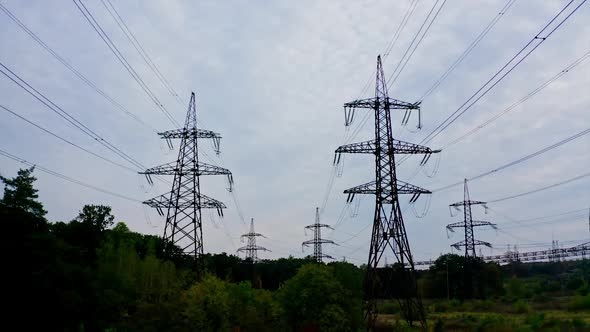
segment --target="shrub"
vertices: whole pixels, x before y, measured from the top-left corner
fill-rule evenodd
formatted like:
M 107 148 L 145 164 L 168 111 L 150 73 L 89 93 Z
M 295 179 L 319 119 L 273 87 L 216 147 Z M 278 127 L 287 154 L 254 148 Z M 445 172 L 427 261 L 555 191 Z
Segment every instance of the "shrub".
M 530 312 L 530 305 L 524 300 L 520 299 L 516 301 L 513 306 L 513 312 L 521 314 L 528 313 Z
M 575 311 L 586 310 L 590 310 L 590 295 L 585 295 L 587 296 L 574 296 L 570 301 L 568 305 L 568 310 Z
M 439 313 L 443 313 L 449 311 L 450 306 L 448 302 L 444 301 L 446 302 L 441 302 L 435 303 L 430 306 L 430 311 L 432 312 Z
M 514 331 L 514 324 L 510 321 L 508 321 L 505 317 L 498 315 L 489 315 L 482 318 L 480 322 L 476 325 L 475 331 L 482 332 L 500 332 L 504 331 L 509 332 Z
M 473 310 L 480 311 L 489 311 L 493 308 L 495 304 L 494 301 L 487 299 L 489 300 L 477 300 L 473 302 Z
M 529 324 L 531 328 L 536 331 L 540 329 L 544 322 L 545 318 L 545 314 L 543 313 L 539 313 L 537 314 L 532 314 L 526 317 L 525 322 L 528 326 Z
M 399 305 L 397 302 L 393 301 L 388 301 L 381 304 L 381 306 L 377 309 L 379 309 L 379 313 L 386 314 L 394 314 L 399 312 Z

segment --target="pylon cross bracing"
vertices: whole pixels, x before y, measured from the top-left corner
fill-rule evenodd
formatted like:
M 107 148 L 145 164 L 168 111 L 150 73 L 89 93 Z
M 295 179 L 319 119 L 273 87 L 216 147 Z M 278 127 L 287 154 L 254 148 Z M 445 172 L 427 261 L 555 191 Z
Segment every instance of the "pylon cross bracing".
M 219 153 L 219 144 L 221 137 L 218 133 L 197 128 L 197 121 L 195 95 L 193 91 L 191 95 L 185 122 L 183 128 L 176 129 L 158 133 L 161 138 L 166 140 L 169 147 L 173 149 L 172 139 L 180 139 L 178 157 L 176 161 L 151 168 L 139 173 L 145 175 L 149 183 L 153 183 L 152 176 L 159 175 L 169 175 L 174 177 L 171 191 L 143 202 L 145 204 L 156 209 L 159 214 L 166 217 L 163 239 L 165 243 L 165 254 L 170 255 L 177 247 L 186 255 L 190 255 L 198 264 L 203 253 L 203 242 L 201 210 L 205 208 L 216 209 L 219 215 L 223 217 L 223 209 L 227 207 L 221 202 L 202 194 L 200 177 L 204 175 L 226 175 L 231 189 L 233 182 L 232 173 L 224 168 L 204 163 L 199 160 L 199 147 L 198 143 L 200 139 L 212 139 L 216 153 Z
M 269 249 L 257 245 L 256 240 L 257 237 L 265 237 L 264 235 L 255 232 L 254 225 L 254 218 L 251 218 L 250 228 L 249 232 L 241 236 L 242 241 L 247 238 L 247 245 L 237 249 L 237 252 L 246 252 L 246 258 L 250 260 L 254 263 L 258 261 L 258 251 L 270 251 Z
M 428 190 L 397 180 L 395 161 L 395 154 L 424 154 L 420 164 L 425 164 L 433 153 L 437 153 L 441 150 L 433 150 L 427 147 L 394 139 L 392 135 L 391 110 L 404 110 L 402 125 L 407 123 L 413 111 L 421 112 L 419 103 L 411 103 L 389 98 L 380 55 L 377 60 L 375 96 L 367 99 L 357 100 L 344 104 L 345 118 L 345 125 L 349 126 L 353 121 L 356 109 L 368 109 L 374 111 L 374 140 L 340 146 L 335 152 L 334 162 L 339 163 L 342 153 L 358 153 L 373 154 L 375 158 L 375 181 L 370 182 L 347 190 L 348 196 L 347 202 L 351 202 L 356 194 L 368 194 L 375 195 L 375 208 L 372 233 L 364 288 L 365 304 L 365 314 L 368 328 L 373 329 L 377 313 L 376 299 L 379 285 L 378 274 L 381 259 L 386 251 L 392 251 L 402 271 L 402 283 L 392 285 L 398 292 L 398 298 L 404 316 L 410 325 L 415 321 L 419 321 L 424 327 L 426 323 L 424 310 L 418 293 L 413 260 L 400 207 L 399 194 L 411 195 L 410 202 L 416 201 L 421 194 L 431 194 Z
M 476 257 L 476 246 L 484 245 L 491 248 L 491 244 L 487 242 L 475 239 L 474 232 L 474 227 L 485 226 L 489 226 L 496 228 L 495 224 L 488 221 L 473 220 L 471 206 L 476 205 L 481 205 L 485 207 L 486 202 L 470 200 L 469 192 L 467 182 L 467 179 L 464 180 L 464 200 L 456 203 L 450 204 L 450 208 L 457 208 L 462 207 L 464 216 L 464 221 L 450 224 L 449 223 L 446 227 L 449 231 L 454 232 L 454 228 L 464 228 L 464 240 L 450 245 L 456 249 L 465 248 L 465 257 Z
M 321 229 L 326 228 L 333 229 L 330 225 L 326 224 L 321 224 L 320 221 L 319 211 L 319 207 L 316 207 L 315 223 L 310 225 L 305 226 L 305 229 L 313 230 L 314 234 L 314 239 L 305 241 L 302 244 L 302 248 L 312 245 L 314 246 L 314 252 L 313 257 L 316 262 L 321 263 L 324 258 L 331 259 L 335 259 L 331 256 L 323 253 L 322 244 L 332 244 L 337 245 L 334 241 L 321 238 Z

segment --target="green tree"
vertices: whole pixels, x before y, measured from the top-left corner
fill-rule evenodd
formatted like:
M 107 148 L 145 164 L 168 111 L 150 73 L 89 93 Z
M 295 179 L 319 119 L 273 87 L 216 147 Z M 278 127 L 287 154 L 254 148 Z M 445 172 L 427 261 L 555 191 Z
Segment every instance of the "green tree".
M 32 174 L 34 170 L 34 166 L 28 169 L 20 169 L 18 172 L 16 177 L 11 179 L 1 176 L 0 179 L 5 185 L 3 198 L 0 201 L 0 208 L 11 208 L 21 210 L 31 214 L 42 219 L 47 212 L 43 209 L 43 205 L 37 201 L 38 197 L 37 191 L 33 185 L 36 179 Z
M 332 268 L 323 265 L 311 264 L 302 266 L 296 275 L 285 282 L 278 292 L 277 296 L 286 316 L 287 322 L 294 330 L 305 329 L 318 329 L 322 331 L 345 331 L 356 330 L 351 318 L 358 315 L 350 310 L 355 307 L 349 304 L 354 300 L 350 291 L 344 288 L 335 277 Z
M 83 224 L 92 226 L 96 231 L 101 232 L 113 225 L 114 216 L 111 213 L 112 210 L 111 207 L 102 205 L 85 205 L 75 220 Z

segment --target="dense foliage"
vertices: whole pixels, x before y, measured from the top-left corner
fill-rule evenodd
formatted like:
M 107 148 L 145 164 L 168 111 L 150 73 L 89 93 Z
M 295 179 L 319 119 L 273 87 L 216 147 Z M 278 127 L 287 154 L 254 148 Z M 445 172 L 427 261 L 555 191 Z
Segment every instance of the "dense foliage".
M 0 220 L 3 226 L 2 247 L 3 260 L 8 268 L 4 274 L 4 296 L 6 325 L 13 323 L 21 330 L 45 330 L 78 331 L 355 331 L 363 330 L 362 302 L 363 268 L 344 262 L 317 264 L 309 260 L 290 257 L 254 263 L 226 253 L 205 255 L 203 264 L 207 273 L 198 276 L 191 261 L 178 254 L 164 260 L 161 254 L 164 244 L 159 237 L 132 232 L 123 222 L 116 223 L 110 207 L 101 205 L 85 205 L 70 222 L 48 222 L 45 218 L 46 212 L 38 199 L 32 168 L 19 171 L 15 179 L 0 178 L 4 184 L 4 194 L 0 202 Z M 473 294 L 464 294 L 463 259 L 456 255 L 445 255 L 440 257 L 430 269 L 419 273 L 419 288 L 431 317 L 452 312 L 489 311 L 531 315 L 534 308 L 555 308 L 577 312 L 590 309 L 589 281 L 590 269 L 588 262 L 533 264 L 512 264 L 504 267 L 475 260 L 470 263 L 476 277 Z M 396 265 L 378 271 L 384 299 L 395 295 L 398 273 Z M 400 313 L 395 302 L 385 301 L 380 304 L 381 313 Z M 470 326 L 493 324 L 495 318 L 477 324 L 461 316 L 458 320 Z M 534 326 L 542 326 L 551 320 L 536 316 L 530 319 Z

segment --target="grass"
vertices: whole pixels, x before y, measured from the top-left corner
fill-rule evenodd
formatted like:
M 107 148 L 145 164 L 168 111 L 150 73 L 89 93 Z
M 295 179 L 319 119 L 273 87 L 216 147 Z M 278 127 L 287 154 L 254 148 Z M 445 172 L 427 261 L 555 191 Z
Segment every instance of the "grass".
M 519 300 L 514 302 L 490 301 L 429 301 L 424 304 L 427 309 L 429 331 L 472 331 L 485 332 L 489 331 L 508 332 L 516 331 L 521 332 L 543 331 L 552 332 L 575 332 L 590 331 L 590 310 L 585 306 L 586 302 L 580 297 L 567 300 L 563 299 L 554 305 L 559 309 L 537 310 L 535 303 Z M 384 301 L 379 304 L 378 308 L 380 312 L 378 319 L 381 326 L 389 326 L 382 330 L 395 331 L 419 331 L 419 328 L 408 328 L 399 314 L 399 309 L 395 302 Z M 575 305 L 563 306 L 564 302 L 569 302 Z M 581 309 L 572 311 L 573 307 Z M 549 306 L 544 304 L 544 308 Z

